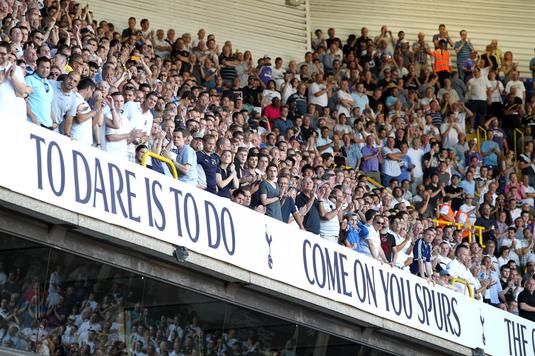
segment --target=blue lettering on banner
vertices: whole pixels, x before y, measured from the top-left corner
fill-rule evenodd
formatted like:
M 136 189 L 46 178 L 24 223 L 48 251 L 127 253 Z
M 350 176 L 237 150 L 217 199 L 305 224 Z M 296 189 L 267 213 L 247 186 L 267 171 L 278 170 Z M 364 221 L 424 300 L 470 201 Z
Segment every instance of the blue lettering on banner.
M 136 197 L 137 196 L 133 190 L 131 189 L 132 187 L 131 179 L 135 179 L 135 173 L 127 170 L 125 170 L 126 182 L 127 197 L 128 209 L 128 218 L 136 222 L 140 222 L 141 219 L 140 216 L 134 216 L 133 208 L 135 204 L 134 203 L 133 201 Z
M 408 279 L 404 284 L 404 278 L 396 276 L 396 274 L 379 270 L 381 280 L 385 297 L 385 306 L 387 311 L 390 311 L 390 307 L 392 304 L 392 308 L 395 314 L 399 316 L 403 312 L 408 319 L 412 319 L 413 310 L 410 283 Z
M 363 263 L 357 258 L 354 263 L 353 270 L 354 282 L 358 300 L 362 303 L 366 302 L 371 305 L 372 300 L 375 307 L 378 307 L 377 301 L 375 279 L 375 271 L 374 267 L 368 268 L 367 264 Z M 371 268 L 371 274 L 369 273 Z
M 406 320 L 414 319 L 422 325 L 435 327 L 440 330 L 458 337 L 461 335 L 461 324 L 457 310 L 457 299 L 421 284 L 413 282 L 406 276 L 369 265 L 356 256 L 353 262 L 353 275 L 346 273 L 346 267 L 348 256 L 344 254 L 304 239 L 302 247 L 302 253 L 304 274 L 309 285 L 352 297 L 354 292 L 356 304 L 367 305 L 384 310 Z M 381 283 L 382 298 L 377 295 L 376 283 Z M 348 290 L 347 286 L 352 286 L 346 282 L 352 278 L 353 291 Z
M 504 317 L 504 321 L 507 325 L 508 338 L 509 342 L 509 356 L 527 356 L 528 354 L 526 348 L 527 343 L 528 345 L 528 339 L 526 339 L 526 330 L 527 328 L 524 324 L 517 323 Z M 535 343 L 533 340 L 533 336 L 535 333 L 535 328 L 532 331 L 532 347 L 533 349 L 531 355 L 535 354 Z
M 87 204 L 89 202 L 91 195 L 90 186 L 91 188 L 91 183 L 89 165 L 86 158 L 78 151 L 74 150 L 72 151 L 73 157 L 74 183 L 75 194 L 75 198 L 76 202 L 83 204 Z M 81 189 L 80 184 L 81 168 L 79 168 L 79 161 L 83 162 L 82 163 L 84 173 L 82 177 L 85 177 L 85 185 L 86 189 L 85 192 L 85 196 L 82 198 L 80 190 Z
M 93 199 L 93 207 L 97 207 L 97 193 L 101 195 L 103 202 L 105 211 L 109 213 L 108 205 L 108 201 L 106 191 L 106 187 L 100 162 L 100 161 L 97 157 L 95 160 L 95 165 L 94 174 L 95 172 L 94 181 L 94 186 L 93 190 L 94 194 Z
M 37 185 L 38 189 L 43 190 L 43 174 L 42 169 L 43 171 L 42 162 L 42 156 L 41 145 L 45 143 L 45 139 L 41 137 L 34 134 L 30 134 L 30 140 L 34 139 L 36 144 L 37 167 L 36 172 L 37 170 Z
M 185 193 L 172 186 L 168 188 L 174 197 L 174 206 L 165 206 L 164 187 L 161 181 L 145 177 L 142 195 L 137 191 L 140 187 L 136 182 L 136 172 L 126 169 L 112 163 L 106 162 L 96 157 L 89 159 L 81 150 L 71 149 L 66 156 L 67 148 L 62 149 L 56 141 L 48 141 L 37 134 L 30 134 L 30 140 L 35 142 L 37 189 L 42 190 L 50 190 L 55 196 L 64 198 L 66 189 L 72 189 L 72 200 L 81 205 L 123 217 L 137 223 L 145 222 L 150 227 L 162 232 L 168 228 L 166 212 L 174 210 L 178 238 L 182 238 L 185 232 L 190 241 L 198 244 L 202 237 L 206 236 L 208 247 L 212 249 L 223 249 L 230 257 L 236 253 L 236 232 L 232 214 L 228 208 L 219 206 L 209 201 L 204 201 L 205 211 L 198 210 L 200 204 L 192 193 Z M 66 176 L 66 167 L 70 167 L 69 163 L 72 165 L 73 175 Z M 139 195 L 146 198 L 146 206 L 140 206 Z M 72 160 L 67 163 L 66 158 Z
M 65 164 L 62 152 L 60 147 L 55 141 L 51 141 L 48 146 L 47 155 L 47 165 L 48 177 L 51 189 L 54 194 L 59 197 L 63 194 L 65 187 Z M 53 157 L 52 152 L 57 151 L 57 157 L 59 161 L 59 171 L 54 167 L 52 167 Z M 57 190 L 54 183 L 54 172 L 59 172 L 60 178 L 60 182 L 59 187 Z M 55 148 L 55 150 L 52 149 Z
M 120 207 L 122 215 L 126 218 L 128 217 L 122 198 L 122 193 L 124 188 L 124 184 L 122 175 L 119 167 L 111 163 L 108 164 L 110 185 L 111 199 L 111 211 L 113 214 L 117 214 L 117 205 Z M 117 182 L 115 181 L 115 177 L 117 177 Z M 118 184 L 116 188 L 116 183 Z
M 170 191 L 173 193 L 175 208 L 174 206 L 176 222 L 178 235 L 179 237 L 183 237 L 182 228 L 182 224 L 180 214 L 181 209 L 180 211 L 179 197 L 182 197 L 182 192 L 174 187 L 170 187 Z
M 153 181 L 152 184 L 152 188 L 151 190 L 154 202 L 158 211 L 160 215 L 160 220 L 161 222 L 159 223 L 155 221 L 155 225 L 160 231 L 164 231 L 166 227 L 166 220 L 165 211 L 159 196 L 158 197 L 157 191 L 161 193 L 163 188 L 162 187 L 161 183 L 157 181 Z M 157 186 L 158 190 L 155 190 Z
M 221 221 L 222 235 L 226 251 L 230 256 L 234 255 L 236 246 L 236 239 L 234 225 L 233 221 L 232 216 L 229 209 L 225 207 L 221 212 Z M 226 222 L 227 220 L 230 227 L 230 242 L 229 242 L 227 234 Z M 229 217 L 226 220 L 225 217 Z
M 319 244 L 312 245 L 310 241 L 305 239 L 303 245 L 303 261 L 305 273 L 309 284 L 318 286 L 321 288 L 327 287 L 327 289 L 351 297 L 353 292 L 347 290 L 348 286 L 347 279 L 349 275 L 346 271 L 346 266 L 347 256 L 336 251 L 332 252 L 326 247 L 322 248 Z M 311 261 L 312 267 L 308 267 Z M 309 261 L 309 254 L 311 258 Z
M 147 209 L 149 226 L 154 227 L 155 225 L 157 229 L 164 232 L 166 225 L 166 218 L 164 209 L 159 197 L 155 190 L 157 186 L 160 193 L 162 190 L 162 185 L 157 181 L 153 181 L 151 182 L 149 178 L 145 178 L 145 188 L 147 200 Z M 157 222 L 153 214 L 153 203 L 160 214 L 160 223 Z
M 187 232 L 191 241 L 196 243 L 199 239 L 200 235 L 200 228 L 199 215 L 197 205 L 193 196 L 191 193 L 186 193 L 184 200 L 184 213 L 186 217 L 185 222 Z M 195 220 L 195 234 L 192 234 L 190 226 L 190 220 L 189 218 L 191 209 L 189 206 L 191 205 L 193 209 L 193 216 Z M 188 202 L 192 203 L 188 205 Z

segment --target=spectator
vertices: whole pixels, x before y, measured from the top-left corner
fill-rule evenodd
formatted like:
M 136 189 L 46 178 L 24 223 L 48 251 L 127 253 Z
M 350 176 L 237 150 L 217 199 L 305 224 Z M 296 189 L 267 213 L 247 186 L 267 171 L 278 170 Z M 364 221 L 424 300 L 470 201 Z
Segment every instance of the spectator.
M 432 274 L 432 268 L 431 257 L 432 247 L 431 245 L 435 237 L 435 232 L 431 229 L 429 229 L 424 232 L 423 236 L 415 242 L 411 242 L 412 247 L 413 251 L 413 261 L 410 267 L 410 272 L 421 277 L 430 279 Z
M 281 192 L 277 182 L 278 169 L 276 165 L 271 164 L 267 166 L 266 174 L 266 178 L 260 183 L 260 200 L 262 204 L 266 209 L 266 215 L 278 220 L 282 220 L 282 214 L 281 209 L 280 198 Z
M 217 194 L 217 190 L 216 175 L 219 164 L 219 158 L 213 151 L 215 144 L 215 137 L 211 135 L 205 135 L 202 140 L 203 146 L 202 151 L 197 151 L 197 163 L 203 170 L 206 177 L 206 190 L 213 194 Z
M 28 98 L 28 117 L 33 123 L 52 130 L 57 129 L 58 126 L 56 120 L 53 116 L 52 109 L 52 102 L 54 93 L 50 83 L 47 79 L 50 73 L 50 68 L 51 62 L 49 58 L 45 57 L 40 57 L 37 61 L 37 67 L 34 74 L 25 77 L 26 84 L 32 88 L 32 92 Z
M 172 131 L 172 145 L 171 143 L 162 151 L 162 155 L 172 160 L 178 172 L 180 181 L 193 186 L 197 186 L 198 180 L 197 156 L 194 150 L 186 142 L 190 140 L 190 133 L 185 129 L 179 128 Z
M 534 296 L 535 288 L 535 279 L 530 277 L 525 283 L 525 289 L 520 293 L 518 297 L 519 313 L 520 316 L 532 321 L 535 321 L 535 294 Z

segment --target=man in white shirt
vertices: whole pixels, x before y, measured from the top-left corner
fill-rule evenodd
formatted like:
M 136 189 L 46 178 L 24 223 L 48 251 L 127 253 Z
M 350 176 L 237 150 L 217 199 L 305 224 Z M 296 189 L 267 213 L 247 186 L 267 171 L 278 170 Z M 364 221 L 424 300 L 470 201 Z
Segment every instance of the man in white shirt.
M 507 83 L 505 88 L 505 92 L 508 94 L 510 93 L 512 88 L 516 88 L 516 96 L 522 100 L 525 104 L 525 88 L 524 83 L 520 80 L 519 79 L 519 72 L 515 70 L 511 72 L 511 78 Z
M 379 231 L 382 229 L 385 224 L 385 217 L 378 215 L 374 215 L 373 222 L 371 226 L 367 226 L 368 230 L 368 234 L 366 237 L 367 244 L 373 258 L 380 261 L 385 262 L 383 263 L 388 263 L 388 261 L 381 246 L 381 243 Z
M 399 149 L 395 148 L 395 140 L 393 137 L 389 137 L 387 141 L 387 145 L 383 148 L 382 153 L 383 157 L 382 168 L 382 182 L 383 186 L 388 187 L 390 184 L 391 179 L 399 177 L 401 171 L 399 162 L 403 155 Z
M 447 122 L 442 124 L 441 125 L 440 129 L 442 137 L 442 147 L 450 147 L 454 146 L 458 143 L 459 139 L 459 134 L 461 133 L 461 129 L 459 127 L 456 123 L 455 113 L 449 112 L 447 116 Z
M 90 78 L 85 78 L 79 81 L 77 94 L 75 92 L 77 110 L 76 115 L 73 119 L 73 122 L 71 134 L 72 139 L 77 141 L 87 146 L 91 146 L 93 143 L 93 127 L 98 117 L 102 112 L 102 100 L 96 106 L 95 110 L 91 110 L 91 108 L 87 101 L 90 97 L 91 98 L 96 87 L 95 83 Z
M 115 92 L 109 98 L 109 111 L 103 115 L 104 117 L 106 129 L 106 141 L 105 150 L 120 159 L 129 159 L 128 149 L 128 145 L 143 134 L 142 130 L 130 128 L 130 123 L 123 109 L 124 105 L 124 96 L 119 92 Z
M 365 93 L 365 88 L 363 83 L 359 83 L 356 87 L 356 92 L 352 93 L 351 95 L 354 102 L 354 107 L 358 107 L 360 108 L 360 112 L 363 113 L 368 107 L 369 103 L 369 99 L 367 95 Z
M 318 137 L 316 144 L 317 149 L 321 153 L 327 153 L 334 154 L 333 148 L 334 144 L 333 142 L 329 137 L 330 129 L 326 126 L 322 126 L 320 129 L 320 137 Z
M 469 100 L 467 105 L 474 114 L 479 114 L 482 121 L 485 117 L 487 113 L 487 90 L 489 87 L 489 85 L 487 77 L 481 74 L 481 70 L 476 66 L 473 70 L 473 77 L 469 80 L 467 84 L 468 90 L 468 98 Z
M 337 93 L 338 103 L 336 108 L 338 115 L 345 114 L 349 119 L 350 115 L 350 111 L 354 104 L 351 94 L 349 92 L 349 80 L 343 79 L 340 84 L 340 88 Z
M 309 103 L 316 105 L 322 108 L 328 106 L 328 84 L 324 83 L 323 76 L 320 72 L 315 77 L 315 81 L 310 85 L 309 90 Z
M 22 97 L 28 92 L 22 71 L 19 66 L 11 64 L 9 61 L 9 56 L 11 52 L 10 44 L 8 42 L 0 41 L 0 117 L 4 119 L 9 119 L 19 121 L 21 122 L 27 119 L 26 105 Z
M 458 245 L 455 251 L 455 259 L 448 263 L 446 270 L 451 277 L 462 279 L 470 284 L 471 288 L 474 289 L 473 278 L 472 274 L 467 266 L 469 266 L 471 262 L 471 258 L 469 248 L 464 245 Z M 459 290 L 461 292 L 468 294 L 465 286 L 461 284 L 457 284 L 456 286 Z
M 410 159 L 414 167 L 412 171 L 413 177 L 413 183 L 414 187 L 415 187 L 423 182 L 423 173 L 422 158 L 424 154 L 424 150 L 419 146 L 421 146 L 421 142 L 420 138 L 416 137 L 412 139 L 412 147 L 408 148 L 407 155 Z
M 148 139 L 150 133 L 152 129 L 152 125 L 154 117 L 151 111 L 155 106 L 157 102 L 158 98 L 158 94 L 155 92 L 151 92 L 146 95 L 144 100 L 142 104 L 132 101 L 127 102 L 124 106 L 124 110 L 130 122 L 130 127 L 144 131 L 145 134 L 141 142 L 136 142 L 136 144 L 145 143 Z

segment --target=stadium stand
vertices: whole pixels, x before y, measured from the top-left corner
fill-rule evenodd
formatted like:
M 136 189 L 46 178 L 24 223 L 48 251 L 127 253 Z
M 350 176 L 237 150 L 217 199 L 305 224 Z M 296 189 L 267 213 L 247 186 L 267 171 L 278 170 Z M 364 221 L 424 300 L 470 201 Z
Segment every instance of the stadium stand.
M 125 30 L 93 17 L 88 7 L 69 0 L 22 1 L 0 0 L 1 35 L 0 52 L 0 120 L 28 121 L 114 155 L 114 159 L 146 164 L 144 155 L 148 150 L 154 154 L 147 167 L 170 177 L 176 169 L 179 180 L 331 241 L 499 308 L 535 321 L 535 258 L 534 243 L 535 155 L 533 151 L 535 56 L 529 63 L 530 73 L 520 73 L 512 52 L 503 52 L 492 42 L 485 48 L 474 48 L 467 31 L 452 35 L 443 24 L 436 34 L 421 34 L 418 41 L 410 43 L 401 31 L 393 34 L 386 25 L 374 36 L 365 28 L 341 41 L 334 29 L 316 30 L 302 62 L 265 54 L 262 58 L 253 58 L 249 51 L 235 51 L 230 40 L 223 41 L 202 30 L 178 35 L 171 29 L 152 29 L 148 19 L 130 18 Z M 256 336 L 238 344 L 236 335 L 205 334 L 195 314 L 146 316 L 133 298 L 112 292 L 117 286 L 90 287 L 84 275 L 90 267 L 80 266 L 66 278 L 60 264 L 44 283 L 34 281 L 39 264 L 24 267 L 8 257 L 0 261 L 0 344 L 20 350 L 65 355 L 77 354 L 190 355 L 259 354 Z M 133 307 L 128 324 L 134 331 L 128 343 L 117 336 L 117 310 L 124 302 Z M 172 161 L 172 169 L 158 157 Z

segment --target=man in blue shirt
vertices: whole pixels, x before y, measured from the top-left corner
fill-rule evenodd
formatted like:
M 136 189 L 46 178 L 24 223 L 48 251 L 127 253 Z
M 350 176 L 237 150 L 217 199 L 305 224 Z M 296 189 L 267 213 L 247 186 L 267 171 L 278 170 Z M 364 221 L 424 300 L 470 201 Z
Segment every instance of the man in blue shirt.
M 197 166 L 197 157 L 195 151 L 188 145 L 185 142 L 189 136 L 188 130 L 179 128 L 172 133 L 174 147 L 170 150 L 176 155 L 173 162 L 179 173 L 179 180 L 196 187 L 198 183 Z
M 217 155 L 213 151 L 215 147 L 216 140 L 214 136 L 210 134 L 208 134 L 203 137 L 203 150 L 197 152 L 197 163 L 202 167 L 206 177 L 206 191 L 211 192 L 209 193 L 217 194 L 217 190 L 216 175 L 219 163 L 219 159 Z
M 488 166 L 492 166 L 494 168 L 498 168 L 498 155 L 500 152 L 499 144 L 493 141 L 494 132 L 489 130 L 487 133 L 487 139 L 481 143 L 480 150 L 481 154 L 483 157 L 483 164 Z
M 54 92 L 47 78 L 50 72 L 51 60 L 46 57 L 41 57 L 37 59 L 37 67 L 35 73 L 26 77 L 25 80 L 28 86 L 32 87 L 32 92 L 29 96 L 28 101 L 28 120 L 38 125 L 51 129 L 57 128 L 57 123 L 52 112 L 52 103 Z

